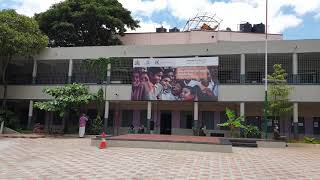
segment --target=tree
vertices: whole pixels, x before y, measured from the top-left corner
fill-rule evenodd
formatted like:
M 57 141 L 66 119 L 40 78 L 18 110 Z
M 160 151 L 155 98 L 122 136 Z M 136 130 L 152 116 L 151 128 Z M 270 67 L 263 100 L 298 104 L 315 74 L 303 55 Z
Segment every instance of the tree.
M 270 75 L 268 75 L 268 80 L 270 83 L 268 90 L 269 108 L 269 114 L 275 118 L 276 121 L 278 117 L 280 121 L 280 118 L 291 113 L 293 109 L 293 106 L 291 102 L 289 102 L 289 95 L 293 89 L 293 88 L 287 85 L 287 75 L 286 71 L 282 68 L 281 64 L 276 64 L 272 67 L 274 68 L 274 72 Z
M 81 84 L 79 84 L 74 83 L 62 87 L 44 88 L 43 92 L 53 97 L 53 100 L 41 102 L 36 102 L 33 107 L 43 110 L 51 112 L 55 112 L 58 113 L 61 118 L 63 118 L 63 129 L 65 129 L 65 122 L 68 117 L 69 112 L 71 109 L 76 109 L 80 107 L 81 105 L 85 105 L 89 103 L 94 99 L 92 94 L 90 94 L 88 88 Z
M 18 14 L 13 10 L 1 10 L 0 13 L 0 63 L 0 72 L 3 85 L 4 88 L 3 95 L 2 109 L 6 112 L 6 105 L 7 83 L 6 76 L 7 72 L 7 68 L 12 59 L 12 58 L 20 56 L 21 57 L 26 57 L 28 58 L 38 53 L 42 49 L 46 47 L 48 43 L 48 37 L 42 34 L 40 30 L 37 22 L 32 18 L 22 15 Z M 7 113 L 4 114 L 4 120 L 7 116 Z
M 90 125 L 90 129 L 89 127 L 90 133 L 95 134 L 100 134 L 103 130 L 103 121 L 101 117 L 103 112 L 104 98 L 104 92 L 102 88 L 100 88 L 96 94 L 93 94 L 93 100 L 96 104 L 97 111 L 97 115 L 95 119 L 94 118 L 91 124 Z
M 220 127 L 229 127 L 230 129 L 231 137 L 234 137 L 234 131 L 238 128 L 244 128 L 246 127 L 242 124 L 244 120 L 244 116 L 236 117 L 235 112 L 228 108 L 226 108 L 226 114 L 228 119 L 227 122 L 220 124 L 217 125 Z
M 121 44 L 116 34 L 123 35 L 126 31 L 126 27 L 134 30 L 138 26 L 138 22 L 131 17 L 131 12 L 126 9 L 116 0 L 67 0 L 60 3 L 54 4 L 50 9 L 45 12 L 35 15 L 42 31 L 49 36 L 50 42 L 50 46 L 54 47 L 61 46 L 59 47 L 78 46 L 95 46 L 114 45 Z

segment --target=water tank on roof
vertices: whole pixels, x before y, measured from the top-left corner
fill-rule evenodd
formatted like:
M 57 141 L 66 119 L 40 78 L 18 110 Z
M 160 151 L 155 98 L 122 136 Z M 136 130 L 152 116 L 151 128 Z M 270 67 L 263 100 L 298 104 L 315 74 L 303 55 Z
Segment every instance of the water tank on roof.
M 252 27 L 252 32 L 257 33 L 265 33 L 265 25 L 262 23 L 258 24 L 254 24 L 253 29 Z
M 240 31 L 243 32 L 251 32 L 252 28 L 252 25 L 251 24 L 247 22 L 248 23 L 240 24 Z
M 169 32 L 180 32 L 180 31 L 177 27 L 173 27 L 175 28 L 169 29 Z
M 158 28 L 156 28 L 156 32 L 158 33 L 162 33 L 167 32 L 167 29 L 162 27 Z

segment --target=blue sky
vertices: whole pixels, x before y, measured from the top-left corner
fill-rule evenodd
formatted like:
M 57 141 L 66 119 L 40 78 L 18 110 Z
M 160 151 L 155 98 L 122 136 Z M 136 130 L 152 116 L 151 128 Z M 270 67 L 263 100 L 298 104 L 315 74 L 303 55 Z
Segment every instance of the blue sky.
M 224 29 L 229 26 L 232 30 L 238 30 L 239 23 L 248 21 L 254 25 L 261 22 L 265 23 L 265 0 L 118 0 L 126 8 L 130 10 L 135 18 L 140 20 L 141 27 L 134 32 L 154 32 L 155 28 L 162 25 L 167 28 L 177 27 L 182 29 L 186 23 L 188 19 L 193 17 L 199 14 L 214 15 L 219 21 L 222 20 L 218 29 Z M 320 39 L 320 0 L 269 0 L 268 22 L 269 24 L 268 29 L 270 33 L 282 33 L 285 39 Z M 19 13 L 31 16 L 35 13 L 42 12 L 46 10 L 53 4 L 63 0 L 0 0 L 0 9 L 11 8 L 16 9 Z

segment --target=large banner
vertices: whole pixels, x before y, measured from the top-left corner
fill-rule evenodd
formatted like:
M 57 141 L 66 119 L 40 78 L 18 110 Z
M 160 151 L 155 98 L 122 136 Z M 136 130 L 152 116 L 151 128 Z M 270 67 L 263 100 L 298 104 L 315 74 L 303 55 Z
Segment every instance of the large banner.
M 143 58 L 133 59 L 132 89 L 132 100 L 141 100 L 145 101 L 154 100 L 183 101 L 218 101 L 218 57 L 193 57 L 191 58 Z

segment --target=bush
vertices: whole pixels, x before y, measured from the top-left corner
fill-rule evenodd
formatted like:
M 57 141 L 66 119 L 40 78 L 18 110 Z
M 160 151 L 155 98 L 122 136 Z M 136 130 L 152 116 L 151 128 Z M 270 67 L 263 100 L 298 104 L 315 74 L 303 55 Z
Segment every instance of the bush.
M 244 134 L 245 138 L 260 138 L 261 134 L 261 133 L 258 127 L 256 126 L 250 125 L 246 125 L 248 126 L 245 126 L 243 130 L 244 130 Z
M 21 130 L 19 119 L 16 114 L 12 111 L 8 110 L 0 109 L 0 114 L 2 114 L 2 120 L 4 120 L 4 125 L 7 127 L 17 131 Z M 0 121 L 1 123 L 1 119 Z
M 315 139 L 316 138 L 310 137 L 305 136 L 304 138 L 304 142 L 306 143 L 313 144 L 320 144 L 320 141 Z
M 103 121 L 100 116 L 97 116 L 96 118 L 92 120 L 90 125 L 89 128 L 89 132 L 90 134 L 94 134 L 97 135 L 102 133 L 103 129 Z

